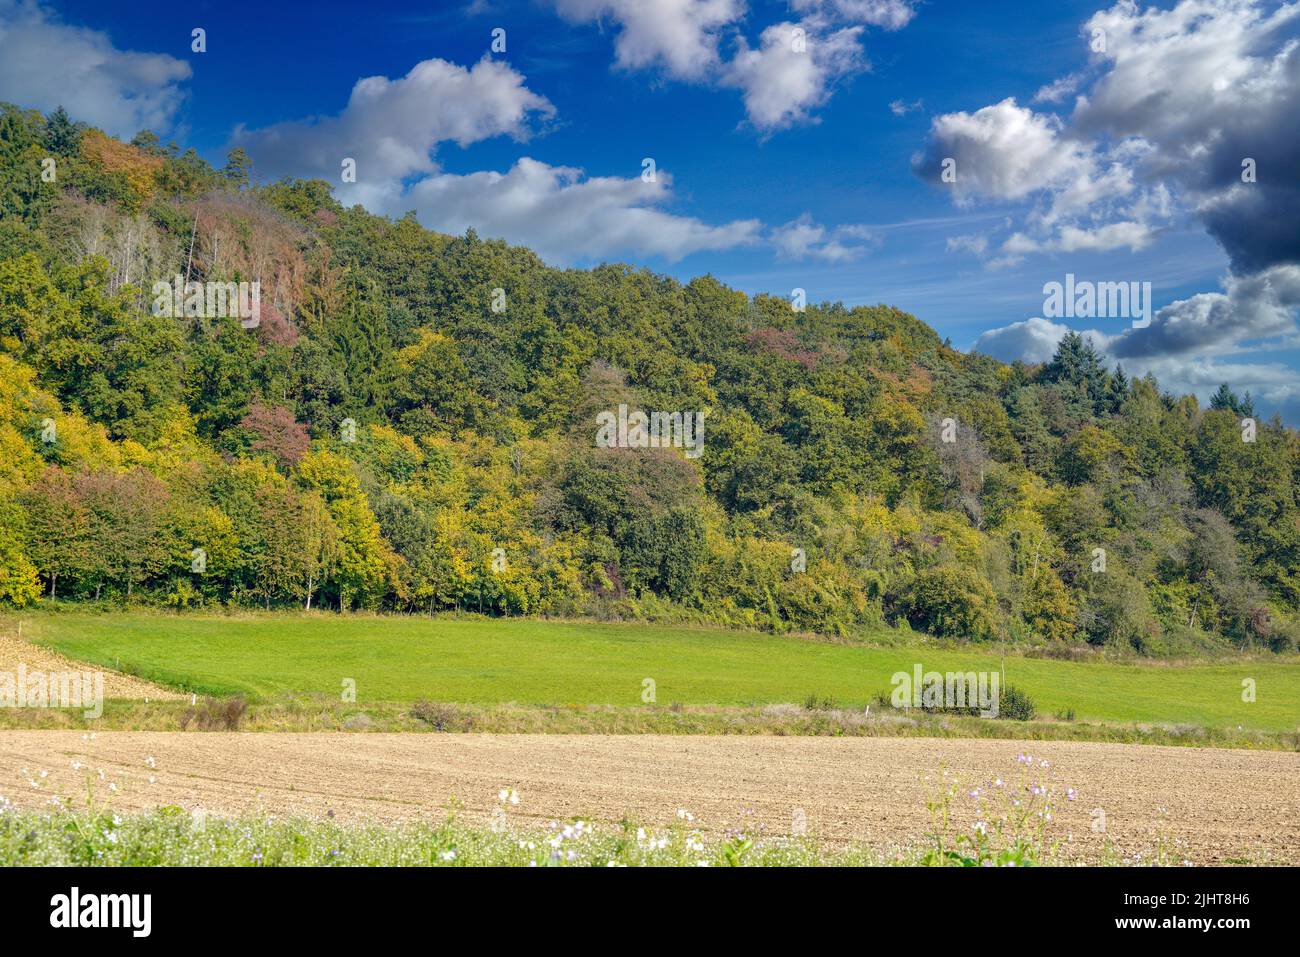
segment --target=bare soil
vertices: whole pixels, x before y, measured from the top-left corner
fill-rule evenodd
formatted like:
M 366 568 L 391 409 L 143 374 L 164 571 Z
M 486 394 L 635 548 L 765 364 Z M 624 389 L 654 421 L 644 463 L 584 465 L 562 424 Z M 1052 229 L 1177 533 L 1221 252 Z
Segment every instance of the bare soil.
M 0 794 L 23 806 L 48 808 L 55 794 L 83 806 L 89 782 L 97 799 L 122 812 L 173 804 L 214 814 L 333 815 L 341 821 L 390 823 L 410 819 L 441 820 L 454 799 L 462 820 L 487 822 L 504 787 L 514 787 L 521 801 L 506 808 L 510 820 L 524 827 L 577 817 L 611 823 L 627 820 L 652 827 L 680 823 L 679 808 L 693 815 L 692 827 L 717 834 L 738 826 L 772 835 L 789 834 L 804 820 L 808 835 L 830 843 L 862 842 L 887 852 L 921 843 L 933 825 L 926 801 L 953 787 L 952 821 L 960 831 L 998 814 L 1007 794 L 1023 798 L 1029 785 L 1049 785 L 1058 798 L 1050 829 L 1068 858 L 1099 860 L 1151 855 L 1163 843 L 1165 861 L 1300 863 L 1300 754 L 1095 743 L 957 739 L 590 735 L 118 732 L 0 731 Z

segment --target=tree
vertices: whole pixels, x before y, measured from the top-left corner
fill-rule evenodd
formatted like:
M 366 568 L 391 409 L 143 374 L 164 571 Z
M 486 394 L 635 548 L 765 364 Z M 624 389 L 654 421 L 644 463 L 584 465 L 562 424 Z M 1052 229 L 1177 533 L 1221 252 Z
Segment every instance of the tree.
M 73 123 L 61 104 L 47 119 L 44 137 L 44 144 L 47 150 L 54 155 L 69 158 L 77 156 L 79 152 L 82 132 L 79 126 Z
M 222 174 L 227 181 L 237 188 L 243 188 L 249 184 L 252 165 L 251 159 L 242 147 L 235 147 L 227 153 L 227 161 L 222 170 Z
M 38 601 L 40 596 L 40 589 L 36 568 L 25 552 L 26 537 L 23 527 L 23 511 L 11 500 L 0 498 L 0 601 L 19 607 Z
M 254 436 L 249 446 L 253 452 L 266 452 L 284 469 L 293 469 L 306 453 L 310 445 L 310 438 L 306 426 L 295 421 L 292 411 L 286 407 L 255 401 L 239 424 Z
M 996 598 L 989 583 L 972 568 L 961 566 L 940 565 L 917 574 L 905 600 L 907 617 L 913 626 L 926 630 L 939 637 L 978 640 L 994 638 L 997 632 Z
M 30 541 L 27 551 L 40 573 L 49 581 L 49 597 L 55 598 L 60 577 L 75 579 L 84 577 L 92 566 L 89 512 L 73 477 L 60 468 L 52 467 L 44 470 L 35 484 L 21 494 L 19 500 L 25 512 L 27 533 Z
M 1225 382 L 1221 384 L 1216 392 L 1211 398 L 1211 408 L 1215 410 L 1228 410 L 1240 417 L 1253 417 L 1255 413 L 1253 401 L 1248 391 L 1241 399 L 1236 395 Z
M 90 559 L 87 578 L 96 586 L 96 596 L 104 584 L 125 585 L 125 595 L 129 600 L 135 588 L 164 570 L 175 551 L 168 539 L 164 520 L 170 496 L 166 486 L 154 476 L 139 468 L 122 474 L 103 472 L 81 474 L 75 481 L 78 495 L 84 503 L 88 518 L 88 537 L 90 544 Z
M 350 463 L 343 458 L 325 449 L 307 454 L 300 464 L 300 475 L 306 487 L 320 494 L 337 530 L 337 567 L 332 583 L 337 592 L 340 610 L 348 610 L 355 605 L 371 607 L 381 598 L 391 577 L 396 557 L 384 540 L 380 529 Z
M 1107 403 L 1108 375 L 1092 342 L 1071 331 L 1062 338 L 1052 359 L 1042 370 L 1041 380 L 1056 385 L 1066 399 L 1068 405 L 1078 416 L 1089 418 L 1103 411 Z
M 398 385 L 396 394 L 398 414 L 403 425 L 410 433 L 455 432 L 474 423 L 478 404 L 469 381 L 468 369 L 460 356 L 455 341 L 426 327 L 421 330 L 416 343 L 400 351 L 397 356 Z

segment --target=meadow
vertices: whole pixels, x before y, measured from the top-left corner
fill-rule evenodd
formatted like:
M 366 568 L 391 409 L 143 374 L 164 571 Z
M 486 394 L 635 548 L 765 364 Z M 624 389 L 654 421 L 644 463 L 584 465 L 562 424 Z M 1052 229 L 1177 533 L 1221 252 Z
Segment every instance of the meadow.
M 651 686 L 659 706 L 753 706 L 810 701 L 861 710 L 891 690 L 891 676 L 919 664 L 937 671 L 1005 670 L 1005 681 L 1030 694 L 1042 716 L 1069 713 L 1080 721 L 1187 724 L 1204 727 L 1294 731 L 1300 718 L 1300 664 L 1293 659 L 1230 659 L 1208 664 L 1071 661 L 1000 654 L 999 645 L 958 648 L 919 642 L 902 646 L 844 644 L 788 636 L 638 624 L 565 623 L 518 619 L 472 620 L 351 615 L 176 615 L 132 612 L 117 614 L 44 614 L 24 617 L 23 635 L 69 657 L 205 696 L 243 695 L 256 702 L 295 694 L 337 700 L 354 686 L 357 706 L 434 701 L 471 705 L 588 706 L 642 707 Z M 1254 681 L 1255 701 L 1243 701 L 1243 681 Z

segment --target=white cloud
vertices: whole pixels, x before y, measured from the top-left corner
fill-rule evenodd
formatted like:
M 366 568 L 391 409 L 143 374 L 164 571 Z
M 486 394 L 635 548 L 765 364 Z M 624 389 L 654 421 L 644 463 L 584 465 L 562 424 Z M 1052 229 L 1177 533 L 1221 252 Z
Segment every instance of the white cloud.
M 1222 381 L 1300 411 L 1300 376 L 1281 363 L 1223 360 L 1293 347 L 1300 339 L 1300 228 L 1300 194 L 1294 174 L 1300 164 L 1300 39 L 1300 3 L 1265 4 L 1254 0 L 1183 0 L 1166 9 L 1121 0 L 1083 23 L 1082 35 L 1105 34 L 1105 48 L 1093 56 L 1095 81 L 1077 97 L 1069 121 L 1003 115 L 985 153 L 973 156 L 983 167 L 973 184 L 990 197 L 1034 201 L 1021 226 L 1002 243 L 1000 263 L 1014 262 L 1032 253 L 1144 249 L 1180 212 L 1196 215 L 1227 252 L 1233 266 L 1220 291 L 1201 292 L 1162 307 L 1145 329 L 1129 329 L 1106 340 L 1106 353 L 1135 372 L 1153 371 L 1167 387 L 1205 394 Z M 1027 177 L 1027 191 L 1005 187 L 1006 177 L 1026 161 L 1013 132 L 1028 129 L 1031 148 L 1053 140 L 1066 149 L 1057 163 L 1068 171 Z M 984 333 L 976 347 L 1040 356 L 1058 326 L 1016 324 Z M 937 121 L 929 156 L 952 143 L 951 125 L 960 132 L 988 110 L 1007 112 L 1004 103 Z M 1053 103 L 1083 83 L 1077 73 L 1041 89 L 1037 98 Z M 1245 160 L 1256 172 L 1255 182 L 1242 175 Z
M 947 238 L 945 246 L 947 252 L 968 252 L 982 258 L 986 253 L 988 248 L 988 237 L 981 234 L 965 234 Z
M 791 0 L 791 8 L 798 12 L 818 15 L 851 23 L 881 27 L 887 30 L 898 30 L 907 25 L 915 14 L 915 0 Z
M 628 70 L 660 65 L 672 76 L 683 79 L 698 80 L 704 78 L 719 62 L 718 50 L 722 28 L 739 20 L 745 13 L 744 3 L 739 0 L 554 0 L 557 12 L 568 21 L 581 23 L 610 19 L 619 26 L 615 46 L 617 65 Z
M 1291 335 L 1297 330 L 1295 311 L 1300 304 L 1300 265 L 1280 265 L 1246 277 L 1227 276 L 1224 291 L 1200 293 L 1157 310 L 1149 327 L 1129 330 L 1113 342 L 1111 349 L 1117 357 L 1209 355 L 1219 355 L 1243 351 L 1248 343 Z
M 469 69 L 437 58 L 417 63 L 404 78 L 392 79 L 375 75 L 356 82 L 344 110 L 336 116 L 286 122 L 257 130 L 237 129 L 231 143 L 245 148 L 253 158 L 255 171 L 260 177 L 273 179 L 283 175 L 318 176 L 338 183 L 343 159 L 352 157 L 357 163 L 357 184 L 339 188 L 341 198 L 374 206 L 398 191 L 403 177 L 437 171 L 433 153 L 440 142 L 451 141 L 464 145 L 501 135 L 524 138 L 532 121 L 553 116 L 552 103 L 526 88 L 523 76 L 502 62 L 485 58 Z
M 1195 394 L 1205 403 L 1221 384 L 1226 382 L 1239 394 L 1250 392 L 1253 398 L 1275 408 L 1289 410 L 1284 416 L 1292 420 L 1300 400 L 1300 380 L 1294 368 L 1278 362 L 1228 362 L 1211 358 L 1157 359 L 1141 362 L 1124 361 L 1125 370 L 1140 376 L 1154 374 L 1162 388 L 1175 394 Z
M 1045 362 L 1051 359 L 1059 342 L 1070 330 L 1068 326 L 1036 317 L 984 332 L 977 340 L 973 350 L 1008 363 L 1018 360 L 1033 364 Z
M 1077 90 L 1083 79 L 1083 73 L 1074 73 L 1058 79 L 1039 88 L 1033 98 L 1033 102 L 1044 102 L 1055 103 L 1062 102 Z
M 847 262 L 858 258 L 865 253 L 875 244 L 876 238 L 866 225 L 845 225 L 833 228 L 827 228 L 813 221 L 810 214 L 805 213 L 796 219 L 772 230 L 769 238 L 781 257 L 795 260 L 818 259 L 831 263 Z
M 287 122 L 256 130 L 237 129 L 231 143 L 248 149 L 260 178 L 320 176 L 337 185 L 336 193 L 345 204 L 359 203 L 376 213 L 398 216 L 413 208 L 425 226 L 458 235 L 471 227 L 485 235 L 528 245 L 549 261 L 563 263 L 622 254 L 655 255 L 674 260 L 698 251 L 724 249 L 756 241 L 761 225 L 752 219 L 715 226 L 658 209 L 672 199 L 671 176 L 660 169 L 654 183 L 641 178 L 585 177 L 580 169 L 548 165 L 525 156 L 506 172 L 485 171 L 456 176 L 442 171 L 435 155 L 440 144 L 449 141 L 465 145 L 501 135 L 524 139 L 536 122 L 554 116 L 552 103 L 527 88 L 524 77 L 502 62 L 485 58 L 469 69 L 440 59 L 421 61 L 403 78 L 369 77 L 357 81 L 346 106 L 338 115 Z M 341 162 L 347 157 L 356 160 L 357 183 L 340 183 Z
M 1294 312 L 1300 303 L 1300 266 L 1278 266 L 1245 278 L 1227 276 L 1223 292 L 1203 292 L 1160 308 L 1146 328 L 1128 328 L 1110 335 L 1094 330 L 1082 332 L 1112 365 L 1120 363 L 1133 375 L 1155 374 L 1162 387 L 1177 394 L 1194 393 L 1204 400 L 1223 382 L 1231 383 L 1236 392 L 1248 391 L 1274 406 L 1300 409 L 1300 377 L 1293 368 L 1282 363 L 1243 361 L 1252 354 L 1267 355 L 1272 349 L 1293 344 L 1300 333 Z M 973 350 L 1009 362 L 1019 359 L 1029 363 L 1048 362 L 1069 326 L 1041 318 L 1033 318 L 984 332 L 974 344 Z
M 1060 121 L 1055 117 L 1018 106 L 1012 97 L 970 113 L 958 112 L 941 115 L 932 121 L 930 150 L 915 161 L 919 174 L 938 182 L 944 158 L 955 160 L 954 200 L 963 205 L 980 198 L 1019 200 L 1041 190 L 1086 176 L 1095 163 L 1086 145 L 1062 138 Z
M 1056 234 L 1044 239 L 1036 239 L 1022 232 L 1014 233 L 1003 242 L 1000 249 L 1003 255 L 1023 258 L 1025 254 L 1043 252 L 1103 252 L 1124 248 L 1134 251 L 1144 249 L 1154 241 L 1158 230 L 1148 224 L 1131 221 L 1119 221 L 1090 229 L 1069 225 L 1062 226 Z
M 1253 271 L 1280 262 L 1300 262 L 1300 231 L 1293 227 L 1300 215 L 1300 190 L 1296 190 L 1294 171 L 1300 167 L 1300 43 L 1296 40 L 1300 3 L 1265 4 L 1249 0 L 1185 0 L 1166 10 L 1120 3 L 1091 17 L 1084 29 L 1106 31 L 1106 51 L 1097 57 L 1107 69 L 1077 105 L 1071 123 L 1081 136 L 1120 138 L 1139 134 L 1152 147 L 1144 162 L 1150 173 L 1178 186 L 1240 271 Z M 1258 181 L 1243 189 L 1242 162 L 1248 157 L 1257 163 Z
M 940 155 L 959 160 L 954 200 L 968 204 L 977 198 L 1036 201 L 1024 224 L 1042 251 L 1141 247 L 1179 211 L 1194 213 L 1223 245 L 1238 272 L 1252 272 L 1278 263 L 1300 262 L 1300 194 L 1292 174 L 1300 160 L 1300 45 L 1295 36 L 1300 20 L 1300 3 L 1266 4 L 1252 0 L 1182 0 L 1170 9 L 1147 8 L 1122 0 L 1083 23 L 1083 35 L 1105 34 L 1104 50 L 1093 55 L 1095 82 L 1078 97 L 1069 122 L 1018 107 L 1009 99 L 969 113 L 960 112 L 937 118 L 918 173 L 934 179 Z M 1041 88 L 1035 99 L 1053 103 L 1082 86 L 1085 75 L 1077 72 Z M 1243 182 L 1243 162 L 1256 170 L 1255 182 Z
M 715 227 L 694 218 L 673 215 L 656 208 L 671 199 L 671 175 L 660 169 L 654 183 L 639 178 L 584 177 L 579 169 L 553 166 L 523 157 L 507 173 L 479 172 L 466 175 L 439 174 L 424 178 L 403 195 L 401 202 L 415 206 L 420 221 L 428 227 L 451 233 L 462 233 L 471 226 L 484 235 L 528 245 L 549 261 L 566 263 L 585 258 L 607 258 L 623 253 L 658 256 L 674 260 L 698 251 L 727 249 L 757 241 L 761 226 L 757 220 L 735 221 Z
M 943 183 L 940 175 L 946 159 L 955 161 L 956 182 L 948 185 L 958 206 L 969 206 L 980 200 L 1033 202 L 1022 227 L 1003 240 L 999 256 L 988 261 L 992 268 L 1014 265 L 1032 253 L 1055 252 L 1106 251 L 1123 248 L 1136 252 L 1150 245 L 1172 212 L 1169 192 L 1163 184 L 1138 189 L 1130 162 L 1147 154 L 1144 143 L 1127 139 L 1107 149 L 1072 136 L 1058 117 L 1017 105 L 1013 97 L 975 111 L 946 114 L 933 120 L 928 150 L 913 161 L 919 174 Z
M 894 31 L 908 24 L 916 12 L 912 0 L 792 0 L 790 8 L 801 15 L 798 22 L 773 23 L 762 31 L 755 46 L 741 32 L 747 11 L 743 0 L 550 0 L 560 16 L 573 23 L 612 22 L 615 26 L 615 63 L 622 69 L 657 68 L 675 80 L 741 89 L 749 123 L 765 133 L 816 120 L 813 113 L 831 98 L 836 81 L 870 68 L 860 42 L 860 35 L 868 25 Z M 730 60 L 723 59 L 722 46 L 734 38 L 735 52 Z
M 784 128 L 812 119 L 811 112 L 829 100 L 834 82 L 868 67 L 859 39 L 862 27 L 848 27 L 824 33 L 807 22 L 800 24 L 784 22 L 772 25 L 763 31 L 758 48 L 752 50 L 742 38 L 734 59 L 727 65 L 723 84 L 741 88 L 749 121 L 759 130 L 768 131 Z
M 105 33 L 61 22 L 57 14 L 34 2 L 0 0 L 0 99 L 49 113 L 62 104 L 73 119 L 87 122 L 117 136 L 128 139 L 143 128 L 164 132 L 171 130 L 185 95 L 181 84 L 191 76 L 190 64 L 165 54 L 119 50 Z

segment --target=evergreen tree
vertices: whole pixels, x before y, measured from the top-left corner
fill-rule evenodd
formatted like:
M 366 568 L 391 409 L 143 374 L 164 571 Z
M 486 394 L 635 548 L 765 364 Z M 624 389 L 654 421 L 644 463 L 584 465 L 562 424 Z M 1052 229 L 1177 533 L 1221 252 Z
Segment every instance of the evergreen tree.
M 47 120 L 43 141 L 46 148 L 54 155 L 71 158 L 79 153 L 82 129 L 72 122 L 63 107 L 59 106 Z
M 1227 409 L 1237 413 L 1239 406 L 1239 401 L 1235 393 L 1231 390 L 1225 381 L 1219 387 L 1217 391 L 1212 397 L 1210 403 L 1212 409 L 1219 410 Z
M 226 180 L 238 188 L 246 187 L 249 183 L 252 162 L 245 150 L 240 147 L 236 147 L 228 152 L 226 164 L 221 172 Z

